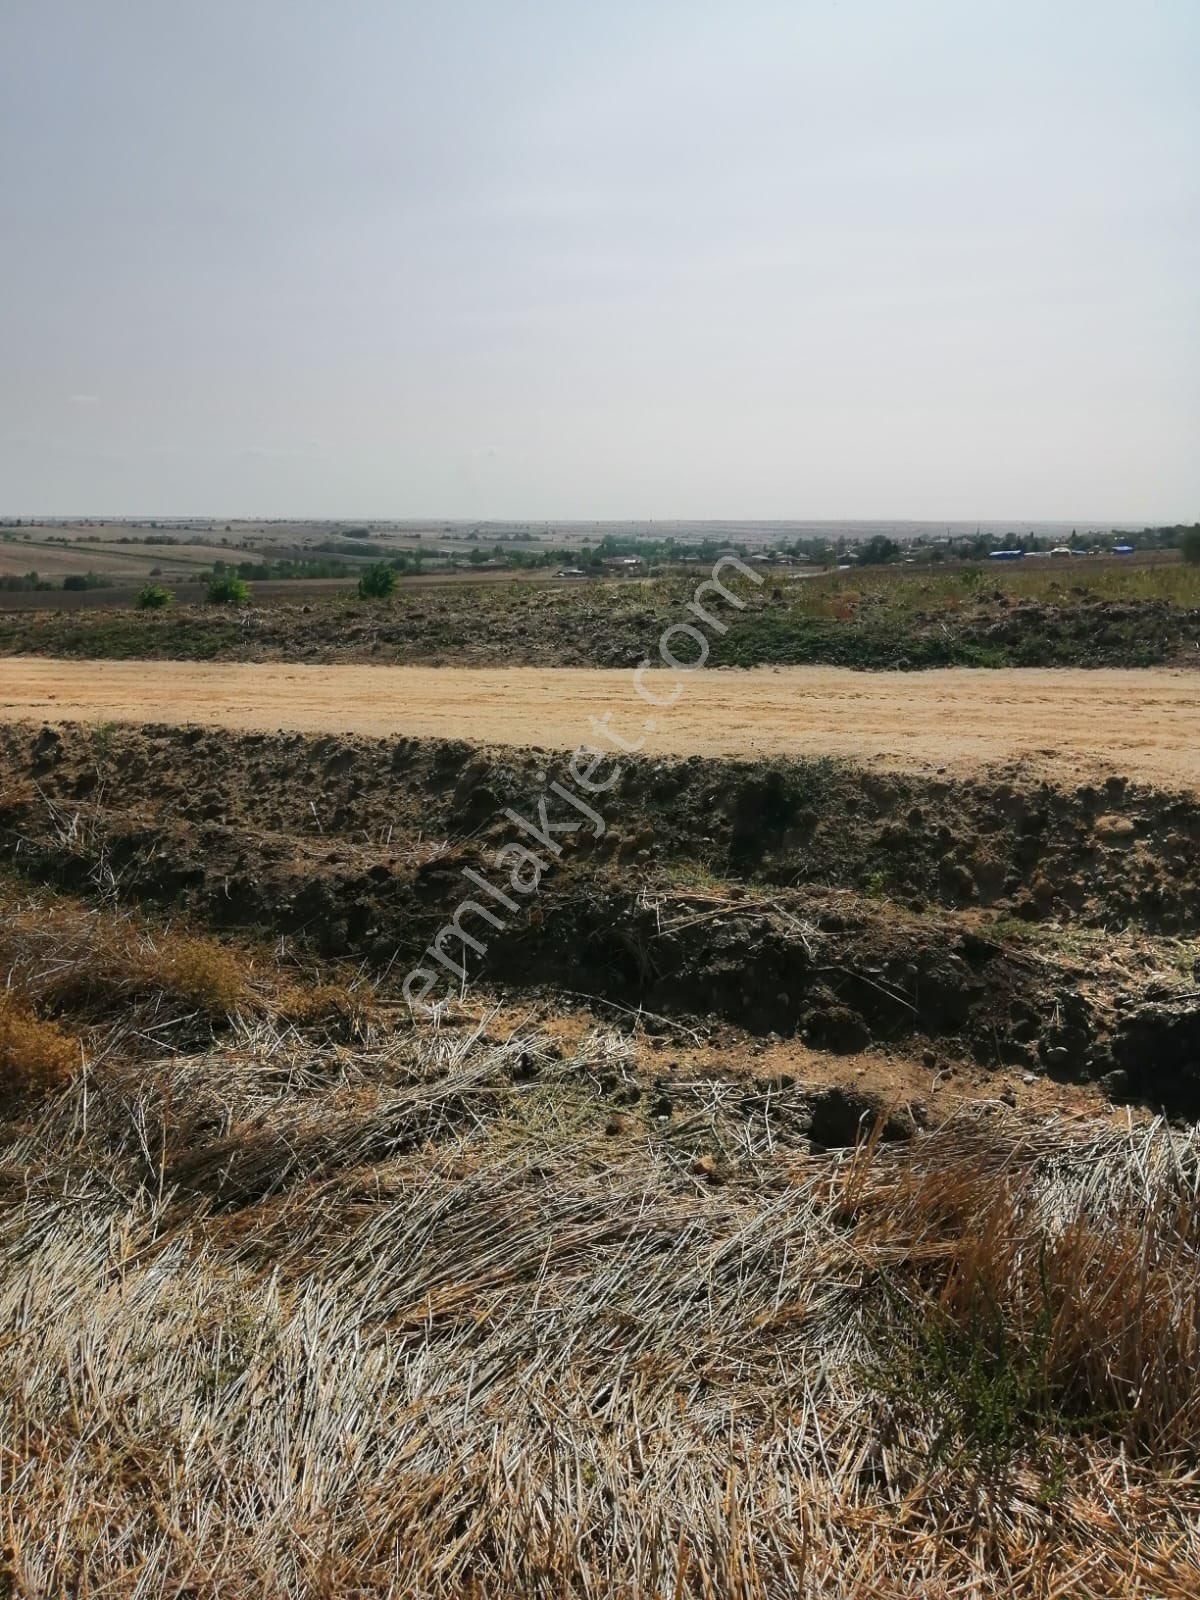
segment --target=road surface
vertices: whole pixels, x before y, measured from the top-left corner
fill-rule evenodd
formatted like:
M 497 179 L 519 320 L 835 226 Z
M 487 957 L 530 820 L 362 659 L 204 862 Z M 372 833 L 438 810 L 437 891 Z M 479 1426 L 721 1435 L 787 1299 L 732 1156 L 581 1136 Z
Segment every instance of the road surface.
M 956 774 L 1020 762 L 1029 774 L 1082 779 L 1112 773 L 1175 787 L 1200 788 L 1200 673 L 1170 670 L 954 669 L 907 673 L 870 673 L 827 667 L 647 673 L 640 686 L 658 705 L 639 696 L 632 671 L 520 668 L 505 670 L 354 665 L 210 664 L 166 661 L 108 662 L 0 657 L 0 719 L 199 724 L 245 730 L 291 730 L 450 737 L 490 744 L 570 748 L 590 740 L 609 749 L 596 724 L 607 715 L 612 732 L 649 753 L 743 756 L 830 755 L 913 770 L 945 769 Z

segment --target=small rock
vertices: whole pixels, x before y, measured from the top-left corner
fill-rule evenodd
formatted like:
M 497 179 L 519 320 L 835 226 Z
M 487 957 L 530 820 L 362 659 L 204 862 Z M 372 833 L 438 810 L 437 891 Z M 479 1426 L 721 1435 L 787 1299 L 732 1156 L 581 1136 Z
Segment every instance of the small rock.
M 702 1177 L 711 1184 L 718 1184 L 721 1180 L 716 1158 L 709 1152 L 696 1157 L 691 1164 L 691 1170 L 694 1175 Z
M 539 1065 L 530 1052 L 524 1050 L 512 1067 L 512 1076 L 515 1082 L 527 1082 L 537 1077 L 539 1073 Z

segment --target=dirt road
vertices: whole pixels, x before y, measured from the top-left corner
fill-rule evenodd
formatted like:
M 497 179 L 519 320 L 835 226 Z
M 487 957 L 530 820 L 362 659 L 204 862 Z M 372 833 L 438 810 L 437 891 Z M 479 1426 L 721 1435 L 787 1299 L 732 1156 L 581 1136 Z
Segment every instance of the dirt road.
M 650 753 L 757 756 L 826 754 L 917 770 L 943 767 L 958 774 L 1020 761 L 1032 772 L 1070 779 L 1113 773 L 1176 787 L 1200 788 L 1200 675 L 1166 670 L 945 670 L 916 673 L 865 673 L 822 667 L 646 674 L 642 686 L 660 705 L 639 699 L 631 672 L 520 668 L 501 671 L 447 668 L 63 661 L 45 658 L 0 658 L 0 718 L 7 720 L 170 722 L 270 731 L 278 729 L 451 737 L 493 744 L 571 748 L 589 740 L 611 749 L 592 724 L 609 714 L 613 733 Z

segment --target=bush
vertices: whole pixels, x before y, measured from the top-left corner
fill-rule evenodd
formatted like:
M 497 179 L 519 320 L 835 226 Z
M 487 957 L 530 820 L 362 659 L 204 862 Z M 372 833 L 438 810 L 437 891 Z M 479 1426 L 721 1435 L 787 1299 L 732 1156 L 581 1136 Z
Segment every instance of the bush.
M 239 606 L 248 602 L 250 595 L 249 587 L 243 580 L 235 576 L 213 577 L 208 586 L 207 595 L 208 604 Z
M 361 572 L 357 589 L 361 599 L 385 599 L 391 596 L 397 585 L 397 576 L 393 568 L 385 562 L 376 562 Z
M 136 598 L 136 604 L 139 609 L 161 609 L 169 607 L 174 603 L 174 594 L 161 585 L 155 584 L 148 584 L 141 589 Z
M 1184 532 L 1181 544 L 1183 560 L 1192 565 L 1200 565 L 1200 523 Z

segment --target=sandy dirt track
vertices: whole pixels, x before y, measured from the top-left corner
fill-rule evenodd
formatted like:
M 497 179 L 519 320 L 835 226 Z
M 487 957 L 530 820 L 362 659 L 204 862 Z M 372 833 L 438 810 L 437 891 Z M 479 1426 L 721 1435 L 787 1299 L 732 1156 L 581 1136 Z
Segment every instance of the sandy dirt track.
M 591 721 L 611 714 L 611 730 L 650 753 L 754 756 L 828 754 L 916 770 L 943 767 L 957 774 L 1021 761 L 1033 774 L 1080 779 L 1110 772 L 1174 787 L 1200 788 L 1200 674 L 1165 670 L 943 670 L 914 673 L 868 673 L 825 667 L 645 674 L 643 687 L 663 704 L 657 708 L 638 698 L 630 670 L 510 669 L 64 661 L 47 658 L 0 658 L 0 717 L 10 720 L 167 722 L 270 731 L 278 729 L 451 737 L 491 744 L 571 748 L 590 741 L 613 748 L 596 735 Z

